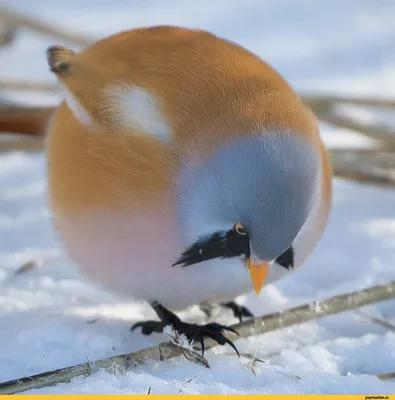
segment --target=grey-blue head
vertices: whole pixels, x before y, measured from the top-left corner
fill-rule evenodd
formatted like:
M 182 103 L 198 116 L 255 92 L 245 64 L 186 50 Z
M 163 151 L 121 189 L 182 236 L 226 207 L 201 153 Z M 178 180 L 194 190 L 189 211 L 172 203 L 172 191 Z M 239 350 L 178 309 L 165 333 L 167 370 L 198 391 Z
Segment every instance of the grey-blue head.
M 295 133 L 276 132 L 239 138 L 215 151 L 204 163 L 192 172 L 188 169 L 184 170 L 180 182 L 180 219 L 183 233 L 189 246 L 175 264 L 186 266 L 213 258 L 243 257 L 250 266 L 262 266 L 274 261 L 287 268 L 293 267 L 293 249 L 292 244 L 308 217 L 315 200 L 320 169 L 320 157 L 310 143 L 302 141 Z M 258 286 L 262 287 L 263 277 Z

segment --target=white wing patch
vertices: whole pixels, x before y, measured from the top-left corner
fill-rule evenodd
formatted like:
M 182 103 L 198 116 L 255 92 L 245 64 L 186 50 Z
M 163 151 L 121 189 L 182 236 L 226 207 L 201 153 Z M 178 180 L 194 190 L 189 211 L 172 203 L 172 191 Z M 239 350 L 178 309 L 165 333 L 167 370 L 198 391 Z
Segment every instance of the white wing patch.
M 118 85 L 109 87 L 104 90 L 104 107 L 111 112 L 113 118 L 116 123 L 126 128 L 131 127 L 137 130 L 160 139 L 166 142 L 171 141 L 171 129 L 165 117 L 161 111 L 159 101 L 148 91 L 142 88 L 135 86 L 131 86 L 120 83 Z
M 91 116 L 86 110 L 70 92 L 64 85 L 62 85 L 63 89 L 64 99 L 66 103 L 74 115 L 82 124 L 87 126 L 91 125 L 93 121 Z

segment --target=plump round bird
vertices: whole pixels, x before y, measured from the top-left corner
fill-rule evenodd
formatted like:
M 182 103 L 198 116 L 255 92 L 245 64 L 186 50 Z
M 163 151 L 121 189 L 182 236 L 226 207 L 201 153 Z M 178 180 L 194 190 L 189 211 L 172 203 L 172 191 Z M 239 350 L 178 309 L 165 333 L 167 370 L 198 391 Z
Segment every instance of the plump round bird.
M 87 277 L 119 295 L 149 302 L 161 321 L 147 321 L 136 324 L 144 333 L 159 332 L 168 324 L 191 339 L 213 338 L 221 344 L 233 344 L 224 335 L 225 326 L 214 323 L 200 325 L 183 323 L 173 312 L 194 304 L 221 303 L 244 315 L 249 312 L 234 302 L 235 297 L 253 290 L 258 294 L 264 283 L 273 282 L 301 264 L 311 252 L 325 229 L 331 204 L 331 165 L 319 133 L 316 119 L 282 77 L 266 63 L 243 47 L 205 31 L 168 26 L 156 26 L 122 32 L 96 42 L 79 53 L 61 46 L 52 46 L 47 51 L 49 67 L 64 88 L 64 100 L 53 116 L 48 128 L 47 142 L 50 204 L 54 223 L 68 253 Z

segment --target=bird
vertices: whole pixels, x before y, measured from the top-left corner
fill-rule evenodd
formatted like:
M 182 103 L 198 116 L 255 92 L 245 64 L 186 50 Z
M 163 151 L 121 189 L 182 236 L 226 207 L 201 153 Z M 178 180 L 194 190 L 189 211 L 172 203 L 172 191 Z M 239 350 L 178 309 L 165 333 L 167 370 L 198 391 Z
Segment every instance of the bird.
M 236 297 L 253 291 L 258 295 L 264 285 L 278 280 L 301 266 L 312 252 L 326 229 L 332 202 L 332 167 L 328 152 L 320 135 L 317 119 L 284 78 L 268 63 L 241 45 L 206 30 L 168 25 L 159 25 L 129 29 L 100 39 L 80 51 L 57 45 L 48 47 L 46 54 L 49 69 L 62 88 L 63 98 L 47 125 L 46 140 L 49 204 L 53 225 L 67 252 L 87 278 L 109 291 L 121 296 L 148 303 L 158 316 L 158 320 L 139 321 L 132 327 L 147 335 L 158 332 L 170 325 L 180 334 L 203 345 L 205 337 L 238 349 L 225 333 L 233 328 L 214 322 L 199 325 L 182 321 L 176 313 L 192 305 L 222 304 L 239 316 L 253 314 L 235 301 Z

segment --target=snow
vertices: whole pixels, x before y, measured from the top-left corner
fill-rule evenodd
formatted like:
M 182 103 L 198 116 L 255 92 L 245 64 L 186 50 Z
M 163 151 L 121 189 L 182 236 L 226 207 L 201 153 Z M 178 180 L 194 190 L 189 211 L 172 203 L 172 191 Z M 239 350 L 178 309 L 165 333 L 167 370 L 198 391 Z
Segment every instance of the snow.
M 168 0 L 124 1 L 86 0 L 53 1 L 45 0 L 1 0 L 1 4 L 94 37 L 101 37 L 120 30 L 143 25 L 172 24 L 204 28 L 244 45 L 267 60 L 284 75 L 297 90 L 323 90 L 335 94 L 392 96 L 395 73 L 394 31 L 395 3 L 390 0 L 335 0 L 323 3 L 315 0 L 208 0 L 194 1 Z M 50 223 L 46 199 L 45 156 L 16 152 L 0 155 L 0 342 L 4 344 L 0 356 L 0 382 L 152 346 L 166 339 L 165 335 L 145 337 L 128 329 L 134 322 L 154 315 L 148 306 L 117 298 L 83 279 L 70 261 L 62 257 L 45 265 L 45 259 L 62 255 L 61 247 Z M 395 380 L 381 381 L 374 375 L 395 371 L 395 333 L 373 323 L 354 311 L 235 342 L 241 353 L 251 353 L 265 362 L 256 362 L 252 370 L 252 359 L 238 359 L 230 347 L 218 347 L 206 353 L 211 369 L 206 369 L 180 358 L 164 362 L 150 362 L 123 375 L 99 371 L 88 378 L 78 378 L 55 387 L 32 390 L 27 393 L 147 393 L 149 388 L 154 393 L 395 393 Z M 390 190 L 364 186 L 336 179 L 334 186 L 334 204 L 328 227 L 321 242 L 304 267 L 273 285 L 266 286 L 259 297 L 250 294 L 240 299 L 258 316 L 334 295 L 393 280 L 395 275 L 395 193 Z M 46 65 L 44 51 L 54 40 L 25 31 L 19 34 L 15 47 L 1 51 L 0 76 L 6 78 L 44 79 L 53 82 Z M 322 135 L 329 146 L 365 146 L 369 141 L 357 135 L 322 124 Z M 59 100 L 57 95 L 9 93 L 10 99 L 36 104 L 54 104 Z M 365 312 L 395 322 L 394 300 L 366 307 Z M 40 269 L 17 276 L 12 273 L 22 264 L 33 259 L 44 263 Z M 192 321 L 202 322 L 202 314 L 194 306 L 180 315 Z M 351 115 L 369 121 L 377 117 L 370 110 L 350 110 Z M 227 312 L 221 312 L 217 321 L 231 324 L 237 321 Z

